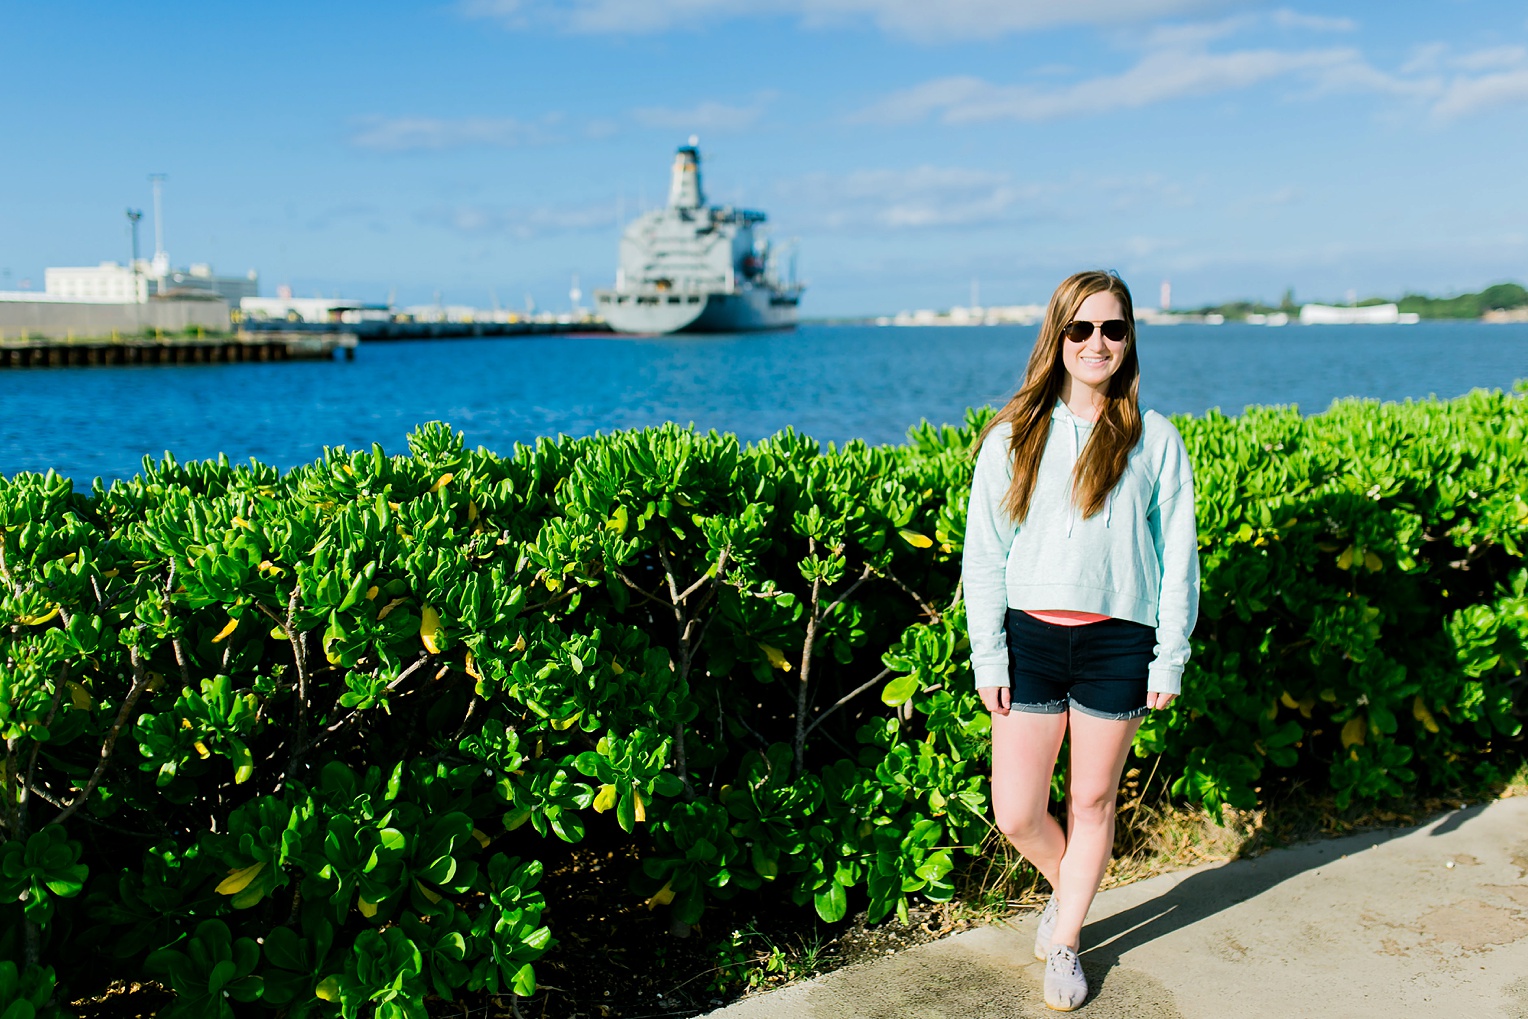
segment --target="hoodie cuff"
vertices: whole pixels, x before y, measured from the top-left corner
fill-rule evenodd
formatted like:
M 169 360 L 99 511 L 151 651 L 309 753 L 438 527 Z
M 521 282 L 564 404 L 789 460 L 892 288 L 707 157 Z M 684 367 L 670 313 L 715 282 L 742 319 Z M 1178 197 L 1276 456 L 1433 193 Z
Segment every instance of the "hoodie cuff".
M 1010 687 L 1010 681 L 1007 663 L 973 663 L 973 669 L 975 676 L 975 687 L 979 689 L 986 687 Z
M 1182 667 L 1167 664 L 1153 663 L 1148 667 L 1147 692 L 1165 693 L 1176 695 L 1181 694 L 1181 683 Z

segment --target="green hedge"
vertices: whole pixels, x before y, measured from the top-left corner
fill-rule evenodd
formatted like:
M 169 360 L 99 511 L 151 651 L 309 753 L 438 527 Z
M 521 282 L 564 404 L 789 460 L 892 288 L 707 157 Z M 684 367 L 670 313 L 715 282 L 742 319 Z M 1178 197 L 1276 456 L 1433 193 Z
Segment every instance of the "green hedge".
M 524 446 L 502 459 L 433 424 L 410 436 L 410 457 L 339 451 L 285 475 L 261 465 L 147 463 L 137 479 L 84 493 L 56 475 L 0 478 L 0 640 L 4 640 L 0 961 L 0 1007 L 92 992 L 108 979 L 159 979 L 178 993 L 169 1015 L 422 1016 L 425 996 L 534 990 L 534 962 L 552 942 L 537 884 L 552 841 L 634 842 L 641 860 L 631 891 L 693 923 L 709 901 L 767 887 L 833 921 L 861 902 L 875 919 L 906 912 L 909 896 L 948 900 L 958 853 L 976 853 L 987 838 L 988 719 L 970 687 L 957 580 L 975 414 L 960 429 L 919 427 L 901 447 L 827 447 L 788 432 L 753 446 L 673 427 Z M 1482 392 L 1450 403 L 1346 403 L 1310 419 L 1279 408 L 1180 420 L 1200 486 L 1204 606 L 1182 699 L 1143 724 L 1136 752 L 1158 756 L 1177 793 L 1210 805 L 1252 805 L 1266 782 L 1307 777 L 1329 783 L 1343 803 L 1490 778 L 1519 761 L 1528 603 L 1520 550 L 1528 528 L 1521 398 Z

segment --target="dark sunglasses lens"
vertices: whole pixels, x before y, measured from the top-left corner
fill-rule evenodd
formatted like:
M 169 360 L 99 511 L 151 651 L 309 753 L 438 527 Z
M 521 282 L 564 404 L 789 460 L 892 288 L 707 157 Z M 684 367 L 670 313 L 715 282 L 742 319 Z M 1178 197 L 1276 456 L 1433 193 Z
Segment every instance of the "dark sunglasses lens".
M 1103 321 L 1100 330 L 1102 334 L 1107 340 L 1116 342 L 1124 340 L 1128 332 L 1128 325 L 1126 321 L 1121 319 Z
M 1093 333 L 1093 323 L 1086 321 L 1076 321 L 1067 325 L 1063 331 L 1063 335 L 1072 342 L 1085 342 Z

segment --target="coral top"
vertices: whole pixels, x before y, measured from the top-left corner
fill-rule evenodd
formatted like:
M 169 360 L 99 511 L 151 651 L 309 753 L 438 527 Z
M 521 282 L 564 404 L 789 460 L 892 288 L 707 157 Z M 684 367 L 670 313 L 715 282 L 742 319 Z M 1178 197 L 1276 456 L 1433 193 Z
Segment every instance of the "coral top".
M 1110 616 L 1088 612 L 1064 610 L 1022 610 L 1033 617 L 1050 624 L 1065 626 L 1080 626 L 1107 620 Z

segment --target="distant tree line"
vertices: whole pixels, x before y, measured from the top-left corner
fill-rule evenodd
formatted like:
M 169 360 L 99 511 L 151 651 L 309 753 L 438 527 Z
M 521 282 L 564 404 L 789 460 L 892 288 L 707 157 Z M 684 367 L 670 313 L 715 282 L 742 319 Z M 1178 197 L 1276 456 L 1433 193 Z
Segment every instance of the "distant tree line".
M 1501 283 L 1486 288 L 1480 292 L 1442 298 L 1418 294 L 1407 294 L 1396 302 L 1401 313 L 1415 313 L 1426 319 L 1477 319 L 1489 311 L 1503 309 L 1507 310 L 1528 306 L 1528 290 L 1516 283 Z M 1205 314 L 1217 313 L 1229 320 L 1243 319 L 1250 314 L 1268 314 L 1281 311 L 1296 316 L 1300 308 L 1291 288 L 1286 290 L 1278 306 L 1256 301 L 1233 301 L 1196 309 L 1190 313 Z M 1394 299 L 1382 297 L 1371 297 L 1356 302 L 1360 307 L 1390 303 Z

